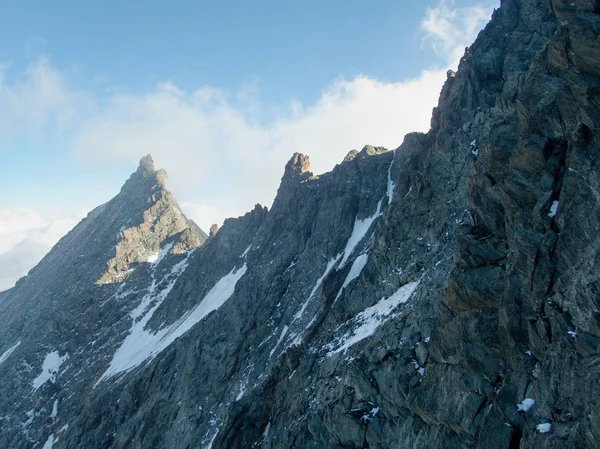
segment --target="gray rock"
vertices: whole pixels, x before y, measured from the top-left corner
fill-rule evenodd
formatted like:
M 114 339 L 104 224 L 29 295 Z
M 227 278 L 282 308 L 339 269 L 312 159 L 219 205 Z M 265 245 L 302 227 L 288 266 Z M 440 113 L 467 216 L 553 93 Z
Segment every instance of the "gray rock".
M 460 62 L 459 71 L 449 73 L 427 134 L 413 133 L 393 152 L 371 145 L 350 153 L 333 171 L 315 177 L 309 170 L 309 157 L 296 153 L 287 164 L 271 211 L 259 205 L 244 216 L 230 219 L 202 245 L 207 236 L 182 215 L 164 185 L 166 176 L 146 157 L 115 199 L 93 211 L 51 251 L 41 263 L 0 298 L 0 375 L 4 381 L 0 398 L 0 447 L 41 447 L 52 435 L 56 448 L 238 448 L 410 447 L 415 448 L 596 447 L 600 440 L 599 369 L 600 318 L 596 264 L 600 262 L 597 142 L 600 82 L 600 16 L 593 2 L 505 0 Z M 63 362 L 36 390 L 32 388 L 48 355 Z M 530 410 L 517 409 L 525 397 L 536 400 Z M 148 263 L 148 256 L 168 247 L 160 259 Z M 540 434 L 537 424 L 551 423 L 551 431 Z

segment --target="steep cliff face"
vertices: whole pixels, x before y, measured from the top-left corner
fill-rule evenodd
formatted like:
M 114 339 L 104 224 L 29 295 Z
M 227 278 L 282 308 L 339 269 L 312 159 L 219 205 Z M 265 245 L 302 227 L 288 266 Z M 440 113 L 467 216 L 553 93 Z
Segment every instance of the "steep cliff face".
M 600 117 L 600 5 L 594 1 L 505 0 L 461 61 L 458 72 L 449 72 L 428 134 L 410 134 L 394 152 L 370 146 L 351 152 L 330 174 L 312 175 L 306 155 L 295 154 L 287 165 L 271 211 L 259 205 L 243 217 L 228 220 L 208 238 L 182 215 L 164 185 L 164 172 L 156 172 L 146 157 L 115 199 L 92 212 L 17 286 L 0 297 L 0 375 L 5 381 L 0 399 L 0 445 L 8 447 L 105 448 L 250 448 L 397 447 L 430 448 L 597 447 L 600 436 L 600 298 L 596 264 L 600 258 L 600 208 L 597 134 Z
M 11 289 L 5 292 L 0 303 L 0 371 L 3 378 L 0 399 L 0 447 L 33 447 L 47 440 L 50 429 L 60 424 L 56 414 L 76 413 L 98 374 L 104 369 L 110 351 L 128 328 L 130 315 L 135 317 L 144 301 L 144 288 L 154 284 L 156 290 L 164 289 L 182 271 L 177 269 L 189 258 L 189 252 L 205 240 L 205 234 L 192 222 L 186 219 L 165 186 L 166 173 L 153 169 L 152 160 L 149 156 L 141 160 L 139 168 L 130 178 L 116 197 L 95 209 L 61 240 L 44 259 Z M 165 285 L 156 285 L 160 278 Z
M 72 447 L 112 445 L 116 447 L 182 447 L 209 446 L 227 417 L 241 404 L 247 404 L 256 416 L 252 426 L 260 432 L 267 423 L 269 415 L 268 400 L 262 400 L 279 381 L 288 363 L 296 364 L 302 348 L 312 339 L 333 298 L 325 299 L 321 293 L 329 282 L 335 282 L 329 290 L 339 289 L 360 253 L 368 250 L 368 238 L 387 201 L 387 181 L 393 153 L 368 146 L 352 160 L 337 167 L 333 172 L 317 177 L 308 172 L 308 158 L 296 154 L 286 167 L 278 195 L 270 212 L 259 206 L 246 216 L 226 221 L 218 233 L 192 256 L 187 268 L 170 293 L 149 319 L 147 341 L 154 341 L 161 355 L 144 359 L 145 367 L 119 382 L 116 368 L 101 380 L 84 411 L 71 425 L 74 431 L 69 438 Z M 239 444 L 252 444 L 253 432 L 248 432 Z
M 458 74 L 446 84 L 431 132 L 465 134 L 472 138 L 477 158 L 467 178 L 467 197 L 473 224 L 460 229 L 456 237 L 459 246 L 444 296 L 437 313 L 425 378 L 413 395 L 411 407 L 425 422 L 446 425 L 481 447 L 497 446 L 532 447 L 596 447 L 600 438 L 598 422 L 599 373 L 597 365 L 599 341 L 597 260 L 599 256 L 598 237 L 599 204 L 598 200 L 597 135 L 599 114 L 600 52 L 598 3 L 588 2 L 506 2 L 463 59 Z M 530 410 L 519 412 L 514 405 L 528 398 L 536 401 Z M 551 423 L 551 432 L 542 434 L 538 424 Z M 463 111 L 459 122 L 454 111 Z

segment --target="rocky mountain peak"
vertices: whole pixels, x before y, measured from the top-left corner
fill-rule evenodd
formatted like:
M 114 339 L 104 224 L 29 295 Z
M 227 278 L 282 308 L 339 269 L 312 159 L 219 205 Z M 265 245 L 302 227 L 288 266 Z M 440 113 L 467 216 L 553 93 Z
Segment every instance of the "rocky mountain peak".
M 118 195 L 111 201 L 119 211 L 121 225 L 118 230 L 119 240 L 115 247 L 115 256 L 108 261 L 106 270 L 97 282 L 101 284 L 120 282 L 128 276 L 134 264 L 146 262 L 162 251 L 167 245 L 169 253 L 178 254 L 199 246 L 206 240 L 207 236 L 194 222 L 186 218 L 172 195 L 166 187 L 167 174 L 163 169 L 155 170 L 151 154 L 142 158 L 137 169 L 126 182 Z
M 371 156 L 381 154 L 387 152 L 388 150 L 387 148 L 379 146 L 365 145 L 359 154 L 361 154 L 367 156 Z
M 273 206 L 286 204 L 294 195 L 301 183 L 311 177 L 313 174 L 309 171 L 310 167 L 310 160 L 309 156 L 296 152 L 287 163 L 285 167 L 284 172 Z
M 310 160 L 309 156 L 295 152 L 286 165 L 285 168 L 283 179 L 304 179 L 312 174 L 309 170 L 310 168 Z
M 343 160 L 343 162 L 348 162 L 354 159 L 359 153 L 356 149 L 352 149 L 354 150 L 350 150 L 346 155 Z
M 597 448 L 600 440 L 600 339 L 597 266 L 600 259 L 599 144 L 600 14 L 591 0 L 505 0 L 462 59 L 458 72 L 449 72 L 428 133 L 410 133 L 393 153 L 372 145 L 353 151 L 329 173 L 312 177 L 307 156 L 296 153 L 287 164 L 271 211 L 259 205 L 241 217 L 227 219 L 207 242 L 192 252 L 206 235 L 185 218 L 148 155 L 115 198 L 94 210 L 60 242 L 30 274 L 0 298 L 0 448 L 262 448 L 390 448 L 399 446 L 416 448 Z
M 154 165 L 154 161 L 151 155 L 149 154 L 140 159 L 139 165 L 137 171 L 138 172 L 149 173 L 153 173 L 155 170 Z
M 154 163 L 152 156 L 149 154 L 141 158 L 137 169 L 131 175 L 122 187 L 121 192 L 122 194 L 132 196 L 143 196 L 150 191 L 157 191 L 166 190 L 167 172 L 163 169 L 155 170 Z

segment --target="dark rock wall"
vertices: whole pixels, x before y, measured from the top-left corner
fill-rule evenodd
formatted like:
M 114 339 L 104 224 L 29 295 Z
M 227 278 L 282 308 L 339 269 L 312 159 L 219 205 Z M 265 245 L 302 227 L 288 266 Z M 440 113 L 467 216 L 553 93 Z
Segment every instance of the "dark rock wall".
M 6 330 L 0 330 L 0 352 L 20 338 L 24 341 L 0 367 L 4 383 L 0 400 L 0 446 L 38 448 L 52 435 L 56 448 L 325 448 L 438 448 L 599 447 L 600 433 L 600 288 L 598 277 L 600 205 L 598 123 L 600 119 L 600 5 L 595 1 L 505 0 L 464 56 L 456 73 L 449 72 L 427 134 L 409 134 L 395 152 L 370 146 L 351 152 L 332 172 L 317 176 L 310 173 L 308 156 L 295 154 L 287 165 L 271 211 L 259 205 L 243 217 L 231 219 L 208 237 L 180 214 L 159 173 L 145 159 L 106 213 L 102 206 L 74 229 L 16 288 L 0 296 L 0 319 Z M 151 337 L 184 321 L 222 279 L 243 271 L 230 298 L 151 359 L 114 377 L 101 377 L 136 320 L 129 315 L 145 297 L 158 306 L 145 326 Z M 31 382 L 50 347 L 70 355 L 57 379 L 31 394 Z M 148 255 L 172 242 L 172 249 L 159 264 L 142 263 Z M 84 277 L 76 259 L 85 246 L 91 261 Z M 69 314 L 52 312 L 52 305 L 63 304 L 66 296 Z M 60 400 L 57 417 L 49 418 L 54 400 Z M 39 339 L 22 337 L 40 326 Z M 172 270 L 185 261 L 186 269 L 175 276 Z M 108 272 L 109 284 L 93 283 Z M 131 235 L 124 239 L 120 229 L 126 223 Z M 137 211 L 131 224 L 125 210 Z
M 415 411 L 426 421 L 452 426 L 458 432 L 487 448 L 496 436 L 507 444 L 524 447 L 596 447 L 600 429 L 597 424 L 598 370 L 598 289 L 597 278 L 599 202 L 596 195 L 598 170 L 593 164 L 598 154 L 598 99 L 600 42 L 598 38 L 600 19 L 591 2 L 506 2 L 466 55 L 456 76 L 445 88 L 447 115 L 462 105 L 478 105 L 472 121 L 462 125 L 463 130 L 482 124 L 486 134 L 477 140 L 477 159 L 467 178 L 469 208 L 474 223 L 459 230 L 455 265 L 449 277 L 448 287 L 437 314 L 431 346 L 431 357 L 423 383 L 414 394 Z M 487 89 L 488 78 L 496 96 L 493 103 L 475 100 L 474 91 Z M 518 413 L 514 406 L 527 397 L 537 401 L 530 411 Z M 550 434 L 536 432 L 536 424 L 552 423 Z M 437 393 L 448 391 L 456 398 L 451 405 Z M 441 105 L 438 109 L 440 123 L 448 123 Z
M 198 246 L 205 240 L 205 234 L 185 218 L 171 194 L 165 187 L 166 173 L 154 170 L 151 157 L 142 158 L 138 169 L 123 186 L 118 196 L 90 212 L 78 225 L 59 241 L 47 256 L 11 289 L 4 293 L 0 308 L 0 352 L 20 343 L 7 359 L 0 364 L 0 447 L 35 447 L 39 442 L 43 445 L 51 431 L 61 429 L 67 422 L 51 417 L 55 400 L 62 417 L 77 413 L 98 378 L 104 370 L 119 342 L 129 330 L 132 321 L 128 315 L 139 303 L 152 279 L 166 277 L 173 265 L 186 256 L 174 253 L 156 267 L 147 262 L 148 257 L 171 244 L 172 254 L 178 248 L 185 251 Z M 33 390 L 32 381 L 42 372 L 45 356 L 55 351 L 65 359 L 54 379 Z M 127 279 L 127 286 L 109 274 L 120 274 Z

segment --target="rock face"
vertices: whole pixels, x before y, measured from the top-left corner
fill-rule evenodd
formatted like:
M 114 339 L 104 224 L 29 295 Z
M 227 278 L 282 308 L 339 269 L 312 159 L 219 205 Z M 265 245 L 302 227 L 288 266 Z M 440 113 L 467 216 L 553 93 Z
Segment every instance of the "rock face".
M 61 240 L 44 259 L 11 289 L 3 293 L 0 303 L 0 371 L 3 377 L 0 399 L 0 447 L 33 447 L 47 440 L 49 426 L 57 420 L 55 408 L 61 413 L 76 413 L 87 390 L 93 386 L 93 378 L 106 367 L 107 350 L 111 351 L 129 328 L 129 317 L 143 300 L 146 288 L 166 273 L 170 273 L 172 266 L 188 257 L 190 250 L 201 245 L 207 236 L 190 220 L 186 219 L 165 186 L 166 172 L 154 170 L 151 158 L 147 155 L 116 197 L 95 209 Z M 60 378 L 64 371 L 71 372 L 65 386 Z M 61 400 L 65 396 L 70 396 L 71 402 Z
M 133 205 L 133 210 L 119 211 L 126 215 L 130 215 L 131 219 L 119 229 L 120 238 L 115 248 L 115 256 L 108 261 L 106 270 L 97 282 L 101 284 L 122 282 L 129 276 L 133 264 L 146 262 L 159 255 L 162 245 L 169 245 L 168 253 L 180 254 L 201 245 L 208 236 L 184 216 L 170 192 L 166 191 L 166 172 L 162 170 L 154 171 L 153 158 L 149 155 L 141 159 L 138 169 L 123 186 L 120 196 L 116 198 L 123 209 Z M 127 205 L 122 199 L 127 198 Z
M 271 211 L 259 205 L 242 217 L 228 220 L 208 238 L 182 215 L 164 184 L 164 175 L 146 157 L 115 199 L 91 212 L 14 288 L 0 295 L 0 446 L 14 448 L 252 448 L 447 448 L 595 448 L 600 440 L 600 287 L 595 268 L 600 259 L 599 145 L 597 135 L 600 118 L 600 6 L 593 1 L 505 0 L 463 58 L 458 71 L 449 73 L 428 134 L 410 134 L 394 152 L 371 146 L 352 152 L 332 172 L 314 177 L 306 155 L 295 154 L 287 165 Z

